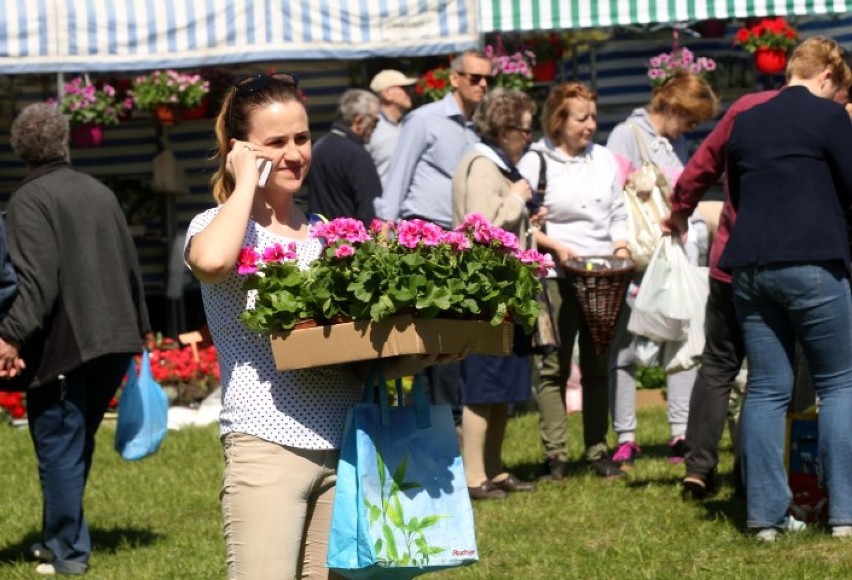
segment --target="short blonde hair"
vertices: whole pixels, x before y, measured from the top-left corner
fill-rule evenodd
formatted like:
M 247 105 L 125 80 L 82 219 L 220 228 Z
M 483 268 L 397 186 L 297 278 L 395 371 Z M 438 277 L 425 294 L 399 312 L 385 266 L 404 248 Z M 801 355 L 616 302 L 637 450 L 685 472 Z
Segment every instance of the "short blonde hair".
M 654 113 L 664 113 L 668 111 L 683 115 L 696 123 L 706 121 L 715 117 L 719 109 L 719 101 L 713 90 L 707 81 L 696 75 L 683 71 L 679 71 L 654 90 L 649 110 Z
M 596 102 L 597 94 L 579 82 L 570 82 L 554 86 L 548 96 L 543 109 L 541 121 L 544 134 L 554 143 L 559 143 L 561 139 L 561 133 L 570 114 L 570 100 L 576 98 Z
M 840 88 L 848 88 L 852 82 L 852 72 L 847 64 L 845 52 L 834 39 L 818 36 L 806 39 L 796 47 L 791 56 L 787 65 L 786 76 L 788 82 L 794 77 L 805 80 L 811 79 L 826 69 L 830 69 L 832 81 Z

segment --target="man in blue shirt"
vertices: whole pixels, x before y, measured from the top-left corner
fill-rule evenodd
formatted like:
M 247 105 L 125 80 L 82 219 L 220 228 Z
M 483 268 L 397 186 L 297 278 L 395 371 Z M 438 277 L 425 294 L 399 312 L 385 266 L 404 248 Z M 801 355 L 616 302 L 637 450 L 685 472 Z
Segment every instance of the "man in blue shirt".
M 474 132 L 470 118 L 487 91 L 489 83 L 493 80 L 490 60 L 481 53 L 467 50 L 452 61 L 450 79 L 452 91 L 439 101 L 422 106 L 411 113 L 405 118 L 397 149 L 392 157 L 382 197 L 375 201 L 376 214 L 380 218 L 389 220 L 418 217 L 435 223 L 447 229 L 452 225 L 451 180 L 457 164 L 471 146 L 480 140 Z
M 404 120 L 397 148 L 391 159 L 382 197 L 375 200 L 376 216 L 388 220 L 421 218 L 449 230 L 452 223 L 452 177 L 457 165 L 469 148 L 479 141 L 470 120 L 476 107 L 480 103 L 493 79 L 491 62 L 483 53 L 467 50 L 452 61 L 450 74 L 451 92 L 439 101 L 422 106 L 411 113 Z M 463 361 L 429 367 L 425 372 L 432 402 L 451 405 L 456 424 L 460 426 L 462 413 L 461 398 Z

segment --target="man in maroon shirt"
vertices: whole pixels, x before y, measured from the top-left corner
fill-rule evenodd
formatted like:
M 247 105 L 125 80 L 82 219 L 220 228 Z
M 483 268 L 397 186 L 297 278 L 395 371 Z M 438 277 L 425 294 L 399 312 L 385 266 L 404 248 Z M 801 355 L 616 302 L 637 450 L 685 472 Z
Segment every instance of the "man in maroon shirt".
M 726 194 L 717 231 L 710 250 L 710 287 L 705 316 L 705 347 L 691 397 L 686 436 L 686 476 L 683 481 L 684 495 L 701 498 L 715 489 L 714 475 L 718 460 L 718 447 L 726 422 L 731 389 L 745 357 L 745 349 L 733 302 L 730 275 L 718 269 L 718 263 L 736 218 L 735 211 Z M 663 223 L 663 229 L 677 235 L 687 231 L 687 219 L 694 211 L 705 193 L 723 175 L 727 156 L 726 147 L 736 115 L 774 97 L 779 91 L 771 90 L 746 95 L 734 102 L 715 128 L 703 142 L 680 176 L 671 196 L 671 213 Z

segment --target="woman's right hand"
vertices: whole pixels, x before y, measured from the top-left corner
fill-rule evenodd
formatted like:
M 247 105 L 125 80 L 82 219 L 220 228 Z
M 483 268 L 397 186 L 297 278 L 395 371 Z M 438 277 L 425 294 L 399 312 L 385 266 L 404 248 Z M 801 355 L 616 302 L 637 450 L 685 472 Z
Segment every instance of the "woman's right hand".
M 564 244 L 558 244 L 553 251 L 554 256 L 558 264 L 565 265 L 569 260 L 578 256 L 571 248 Z
M 245 141 L 233 140 L 231 147 L 226 160 L 226 169 L 234 178 L 236 184 L 240 184 L 244 180 L 256 185 L 259 178 L 259 172 L 257 166 L 258 155 L 260 152 L 258 148 L 250 143 Z
M 525 202 L 531 201 L 532 195 L 532 189 L 529 183 L 526 179 L 520 179 L 520 180 L 512 183 L 509 188 L 509 194 L 514 195 L 520 198 Z

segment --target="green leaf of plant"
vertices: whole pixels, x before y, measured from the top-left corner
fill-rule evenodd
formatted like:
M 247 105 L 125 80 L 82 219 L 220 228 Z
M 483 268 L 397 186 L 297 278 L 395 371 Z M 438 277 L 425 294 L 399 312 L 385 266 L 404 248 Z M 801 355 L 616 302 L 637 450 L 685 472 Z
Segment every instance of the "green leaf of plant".
M 387 547 L 388 558 L 393 562 L 398 561 L 399 557 L 395 538 L 392 530 L 388 525 L 382 526 L 382 531 Z

